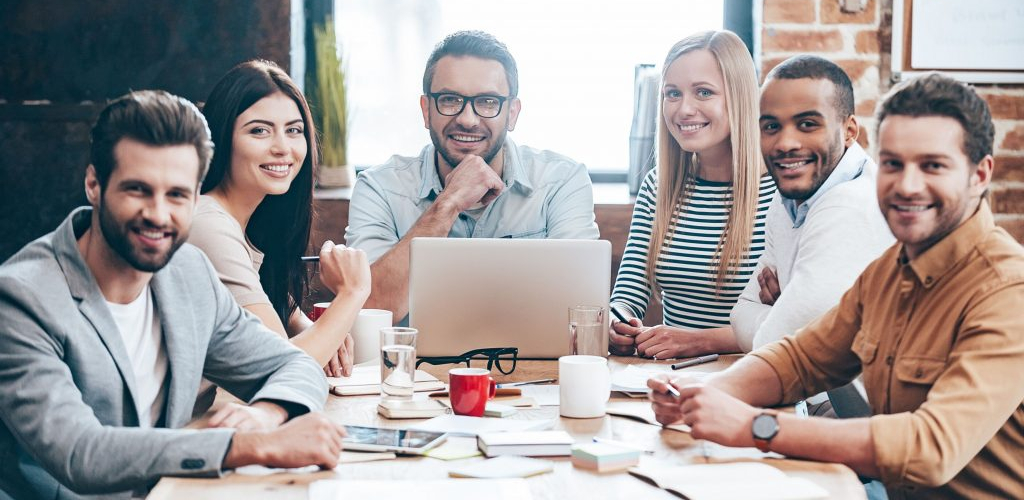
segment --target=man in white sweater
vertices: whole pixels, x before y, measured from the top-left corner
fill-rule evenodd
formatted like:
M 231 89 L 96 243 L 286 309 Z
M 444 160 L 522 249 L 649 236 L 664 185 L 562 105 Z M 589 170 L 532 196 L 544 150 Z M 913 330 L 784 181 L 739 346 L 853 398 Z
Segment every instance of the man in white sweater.
M 731 323 L 739 345 L 746 352 L 789 335 L 832 308 L 866 266 L 895 241 L 877 206 L 875 183 L 877 166 L 857 143 L 859 128 L 854 112 L 853 90 L 849 78 L 841 68 L 826 59 L 812 56 L 795 56 L 781 63 L 769 73 L 762 87 L 760 106 L 761 147 L 766 164 L 778 187 L 776 197 L 766 217 L 766 247 L 749 282 L 731 313 Z

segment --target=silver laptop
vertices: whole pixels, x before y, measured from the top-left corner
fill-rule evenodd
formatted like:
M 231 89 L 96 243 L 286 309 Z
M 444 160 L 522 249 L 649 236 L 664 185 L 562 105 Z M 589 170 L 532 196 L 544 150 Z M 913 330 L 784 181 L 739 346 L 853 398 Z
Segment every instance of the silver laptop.
M 568 330 L 568 308 L 577 305 L 609 305 L 611 243 L 601 240 L 481 239 L 417 238 L 412 241 L 410 263 L 410 302 L 409 325 L 418 329 L 417 356 L 454 356 L 477 348 L 518 347 L 520 358 L 553 359 L 570 353 Z

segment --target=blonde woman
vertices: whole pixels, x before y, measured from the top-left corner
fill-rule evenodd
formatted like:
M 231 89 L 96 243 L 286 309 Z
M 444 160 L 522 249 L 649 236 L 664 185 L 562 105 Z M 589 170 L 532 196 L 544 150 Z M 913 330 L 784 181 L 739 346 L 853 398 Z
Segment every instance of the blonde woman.
M 678 42 L 670 51 L 663 66 L 661 113 L 663 119 L 659 122 L 657 167 L 645 179 L 638 194 L 627 243 L 612 295 L 612 306 L 627 314 L 628 322 L 613 322 L 610 334 L 610 349 L 613 354 L 632 354 L 663 359 L 739 351 L 728 317 L 764 248 L 764 219 L 776 187 L 764 166 L 759 147 L 758 110 L 758 88 L 752 59 L 742 41 L 730 31 L 714 31 L 695 34 Z M 664 324 L 648 327 L 640 323 L 654 294 L 658 293 L 664 307 Z

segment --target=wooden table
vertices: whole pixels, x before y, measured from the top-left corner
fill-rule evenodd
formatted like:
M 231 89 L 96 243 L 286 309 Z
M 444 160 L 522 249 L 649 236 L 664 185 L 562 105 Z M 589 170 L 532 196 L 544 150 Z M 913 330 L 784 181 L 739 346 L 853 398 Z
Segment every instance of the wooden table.
M 592 419 L 559 418 L 557 407 L 543 407 L 535 409 L 521 409 L 509 418 L 530 419 L 557 419 L 554 428 L 567 431 L 579 442 L 588 442 L 596 436 L 637 444 L 654 450 L 653 460 L 670 464 L 693 464 L 761 460 L 784 471 L 791 476 L 807 478 L 825 488 L 833 499 L 865 499 L 864 489 L 853 472 L 844 465 L 785 459 L 758 459 L 755 449 L 731 449 L 694 439 L 688 434 L 625 418 L 610 416 Z M 283 473 L 266 476 L 247 476 L 231 474 L 219 479 L 164 478 L 148 497 L 154 499 L 186 498 L 195 499 L 243 498 L 247 500 L 274 499 L 305 499 L 308 482 L 325 479 L 443 479 L 452 465 L 483 459 L 479 457 L 448 462 L 427 457 L 401 457 L 395 460 L 340 465 L 336 470 L 301 474 Z M 527 478 L 533 499 L 585 498 L 589 500 L 608 499 L 672 499 L 677 497 L 625 472 L 600 474 L 573 467 L 568 457 L 545 457 L 555 462 L 555 472 Z M 377 396 L 338 397 L 331 395 L 324 411 L 339 423 L 388 427 L 405 427 L 416 420 L 387 420 L 376 414 Z M 557 377 L 557 361 L 520 361 L 515 372 L 507 376 L 494 371 L 495 379 L 499 382 Z M 718 371 L 733 363 L 739 356 L 723 356 L 719 361 L 679 371 Z M 632 364 L 652 362 L 637 358 L 611 357 L 610 365 L 613 372 Z M 421 368 L 447 382 L 447 366 L 434 366 L 423 364 Z M 643 400 L 633 400 L 612 392 L 611 404 L 650 404 Z

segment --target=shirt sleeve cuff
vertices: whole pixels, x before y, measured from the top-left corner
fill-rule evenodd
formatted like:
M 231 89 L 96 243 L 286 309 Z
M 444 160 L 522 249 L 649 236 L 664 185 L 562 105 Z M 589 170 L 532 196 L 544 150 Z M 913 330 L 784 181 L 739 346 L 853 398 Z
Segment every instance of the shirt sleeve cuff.
M 793 353 L 788 347 L 791 342 L 791 338 L 784 338 L 783 340 L 762 346 L 749 354 L 766 362 L 776 373 L 782 386 L 783 393 L 781 404 L 790 403 L 805 398 L 805 392 L 797 369 L 793 360 Z
M 909 449 L 908 440 L 913 435 L 912 422 L 913 415 L 909 413 L 898 413 L 896 414 L 882 414 L 871 417 L 869 421 L 876 465 L 879 471 L 881 481 L 886 484 L 899 484 L 905 482 L 906 472 L 908 461 L 907 450 Z

